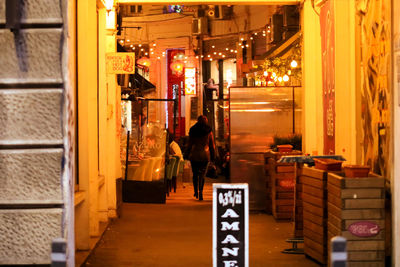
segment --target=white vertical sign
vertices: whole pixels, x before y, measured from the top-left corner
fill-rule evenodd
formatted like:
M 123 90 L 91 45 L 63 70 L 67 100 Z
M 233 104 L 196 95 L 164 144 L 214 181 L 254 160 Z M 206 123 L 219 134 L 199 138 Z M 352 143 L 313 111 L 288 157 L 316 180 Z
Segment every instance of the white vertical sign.
M 249 227 L 248 188 L 248 184 L 213 184 L 213 267 L 249 267 Z

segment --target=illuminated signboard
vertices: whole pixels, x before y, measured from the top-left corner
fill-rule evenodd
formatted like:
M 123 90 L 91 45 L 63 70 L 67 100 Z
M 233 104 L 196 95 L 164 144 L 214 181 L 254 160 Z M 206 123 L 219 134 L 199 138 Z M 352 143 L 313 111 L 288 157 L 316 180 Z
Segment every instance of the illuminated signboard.
M 135 71 L 135 53 L 131 53 L 121 52 L 119 53 L 108 53 L 106 54 L 106 58 L 107 74 L 133 74 Z
M 249 267 L 249 220 L 248 214 L 249 210 L 248 205 L 248 184 L 220 184 L 214 183 L 213 186 L 213 267 Z
M 188 95 L 196 95 L 196 68 L 185 68 L 185 94 Z

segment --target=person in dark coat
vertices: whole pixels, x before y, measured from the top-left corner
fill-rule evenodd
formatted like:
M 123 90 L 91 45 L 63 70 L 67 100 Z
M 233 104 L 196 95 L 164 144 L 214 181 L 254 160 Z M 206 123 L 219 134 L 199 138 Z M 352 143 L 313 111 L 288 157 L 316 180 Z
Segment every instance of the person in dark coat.
M 208 165 L 210 161 L 215 162 L 215 147 L 213 135 L 212 130 L 208 123 L 207 117 L 203 115 L 198 117 L 197 123 L 190 128 L 189 133 L 189 142 L 184 154 L 185 158 L 190 160 L 192 169 L 193 175 L 194 197 L 198 198 L 199 200 L 203 200 L 203 194 L 204 180 Z

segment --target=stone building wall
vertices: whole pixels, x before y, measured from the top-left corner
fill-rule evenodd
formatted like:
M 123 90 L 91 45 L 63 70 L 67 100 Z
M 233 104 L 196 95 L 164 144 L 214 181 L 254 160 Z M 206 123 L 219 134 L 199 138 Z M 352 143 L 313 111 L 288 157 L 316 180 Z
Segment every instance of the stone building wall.
M 66 130 L 62 123 L 65 119 L 64 103 L 63 52 L 64 46 L 63 15 L 63 0 L 21 0 L 20 15 L 21 29 L 13 32 L 5 27 L 6 19 L 5 4 L 6 0 L 0 0 L 0 166 L 0 265 L 9 264 L 50 264 L 51 242 L 54 238 L 65 237 L 68 223 L 64 221 L 66 209 L 66 189 L 64 159 L 65 143 L 64 138 Z

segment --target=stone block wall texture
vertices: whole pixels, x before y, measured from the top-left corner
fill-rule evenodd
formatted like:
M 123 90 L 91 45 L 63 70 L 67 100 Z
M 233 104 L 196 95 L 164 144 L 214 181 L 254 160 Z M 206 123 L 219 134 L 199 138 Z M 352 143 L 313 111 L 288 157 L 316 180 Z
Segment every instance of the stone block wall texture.
M 63 203 L 61 187 L 60 188 L 61 166 L 61 162 L 63 154 L 63 149 L 32 149 L 10 150 L 0 150 L 0 202 L 4 204 L 30 203 L 35 204 L 50 204 Z
M 62 69 L 63 29 L 62 4 L 60 0 L 22 0 L 20 10 L 21 30 L 13 32 L 5 28 L 5 0 L 0 0 L 0 170 L 0 265 L 33 264 L 50 264 L 51 243 L 53 239 L 63 237 L 63 229 L 64 199 L 62 186 L 64 145 L 63 138 L 63 121 L 64 85 Z
M 13 209 L 9 210 L 0 210 L 0 265 L 13 264 L 45 264 L 50 263 L 51 249 L 49 243 L 53 238 L 61 235 L 61 223 L 62 209 Z
M 23 23 L 42 23 L 51 24 L 49 23 L 62 24 L 61 8 L 60 1 L 56 0 L 21 0 L 21 8 L 19 9 L 21 21 Z M 6 0 L 0 0 L 0 23 L 5 23 L 5 4 Z
M 61 113 L 62 89 L 19 89 L 15 90 L 9 89 L 0 91 L 0 102 L 7 109 L 0 109 L 0 140 L 0 144 L 54 144 L 62 144 L 62 128 Z

